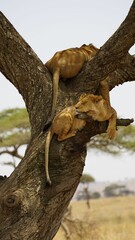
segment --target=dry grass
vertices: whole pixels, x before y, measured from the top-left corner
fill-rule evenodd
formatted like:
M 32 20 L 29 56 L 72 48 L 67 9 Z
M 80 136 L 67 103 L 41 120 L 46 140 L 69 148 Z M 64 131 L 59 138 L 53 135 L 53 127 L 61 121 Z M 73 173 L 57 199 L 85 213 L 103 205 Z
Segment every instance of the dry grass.
M 100 237 L 101 239 L 110 240 L 135 240 L 135 206 L 134 208 L 135 201 L 135 197 L 122 197 L 120 198 L 102 199 L 98 200 L 98 202 L 94 201 L 92 205 L 92 211 L 93 221 L 96 221 L 97 225 L 100 226 Z
M 85 201 L 78 202 L 74 202 L 71 204 L 72 208 L 72 214 L 70 218 L 72 220 L 67 220 L 65 221 L 70 237 L 66 239 L 64 230 L 61 228 L 53 240 L 67 240 L 65 239 L 74 240 L 135 240 L 135 197 L 131 196 L 129 197 L 123 197 L 93 200 L 91 200 L 91 207 L 92 208 L 88 209 Z

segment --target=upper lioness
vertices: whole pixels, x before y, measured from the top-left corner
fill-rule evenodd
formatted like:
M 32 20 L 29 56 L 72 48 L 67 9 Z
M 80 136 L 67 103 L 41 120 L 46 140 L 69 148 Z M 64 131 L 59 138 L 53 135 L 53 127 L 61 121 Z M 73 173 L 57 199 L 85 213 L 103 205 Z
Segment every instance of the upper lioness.
M 45 65 L 53 75 L 53 92 L 52 107 L 50 119 L 48 121 L 45 125 L 44 130 L 50 125 L 54 117 L 57 100 L 58 94 L 58 89 L 59 79 L 62 78 L 68 79 L 76 76 L 82 68 L 85 62 L 89 60 L 95 55 L 98 50 L 96 47 L 91 44 L 87 45 L 83 44 L 80 48 L 72 48 L 65 50 L 54 53 L 56 54 L 48 61 L 47 61 Z

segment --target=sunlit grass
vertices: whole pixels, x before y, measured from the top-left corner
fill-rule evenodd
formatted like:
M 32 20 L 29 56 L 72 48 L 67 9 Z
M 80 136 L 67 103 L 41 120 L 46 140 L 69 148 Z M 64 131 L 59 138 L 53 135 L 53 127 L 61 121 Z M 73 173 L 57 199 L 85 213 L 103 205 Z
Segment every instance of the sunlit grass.
M 72 224 L 68 223 L 69 232 L 71 229 L 71 235 L 70 239 L 73 240 L 130 240 L 135 240 L 135 199 L 134 195 L 129 197 L 105 198 L 106 199 L 91 200 L 91 207 L 92 208 L 88 209 L 85 201 L 77 202 L 72 202 L 72 220 L 73 220 Z M 64 233 L 62 229 L 60 229 L 54 240 L 66 240 Z M 75 222 L 78 218 L 78 226 L 75 226 Z M 80 232 L 80 231 L 82 231 L 82 236 Z M 79 227 L 81 229 L 79 232 Z

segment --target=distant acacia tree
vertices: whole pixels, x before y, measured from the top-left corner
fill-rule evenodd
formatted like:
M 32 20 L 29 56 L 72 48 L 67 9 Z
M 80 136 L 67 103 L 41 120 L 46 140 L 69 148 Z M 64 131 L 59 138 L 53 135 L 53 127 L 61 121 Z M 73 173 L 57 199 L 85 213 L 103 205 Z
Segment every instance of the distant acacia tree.
M 78 132 L 76 136 L 60 143 L 56 139 L 54 135 L 51 145 L 49 167 L 51 177 L 53 185 L 49 188 L 46 185 L 46 181 L 44 167 L 44 146 L 47 133 L 42 132 L 45 123 L 50 115 L 52 99 L 52 78 L 48 70 L 27 43 L 23 39 L 4 15 L 0 11 L 0 70 L 5 77 L 5 81 L 9 80 L 18 90 L 25 102 L 30 120 L 31 132 L 31 137 L 24 158 L 8 179 L 4 180 L 4 184 L 0 185 L 0 240 L 14 239 L 45 240 L 52 240 L 59 227 L 64 213 L 80 181 L 80 177 L 83 171 L 86 154 L 86 143 L 94 136 L 106 132 L 108 122 L 98 122 L 91 119 L 90 121 L 82 131 Z M 107 78 L 109 90 L 122 83 L 135 80 L 135 58 L 128 53 L 129 49 L 135 44 L 135 1 L 133 1 L 131 8 L 126 18 L 118 29 L 112 36 L 99 50 L 92 60 L 85 64 L 81 72 L 68 83 L 60 81 L 59 96 L 57 106 L 56 113 L 67 106 L 75 104 L 82 92 L 96 93 L 101 80 Z M 117 120 L 117 125 L 124 126 L 131 124 L 132 120 Z
M 84 173 L 80 179 L 80 183 L 88 185 L 86 184 L 90 184 L 88 183 L 93 182 L 95 181 L 94 176 L 93 178 L 90 174 L 86 174 Z
M 129 191 L 131 190 L 127 189 L 125 185 L 113 184 L 110 185 L 106 187 L 105 186 L 104 193 L 105 197 L 115 197 L 122 196 L 131 195 L 135 194 L 134 191 Z
M 105 187 L 104 191 L 104 195 L 107 197 L 111 197 L 118 196 L 120 195 L 120 191 L 121 189 L 125 189 L 125 185 L 112 184 L 110 185 L 106 187 Z
M 98 150 L 115 155 L 116 155 L 120 154 L 126 150 L 127 151 L 135 152 L 135 125 L 131 125 L 127 127 L 122 127 L 118 129 L 116 139 L 112 141 L 106 138 L 105 134 L 98 135 L 92 138 L 90 142 L 89 144 L 88 142 L 88 146 L 91 150 L 92 148 Z
M 77 200 L 86 200 L 87 207 L 90 208 L 90 204 L 91 194 L 89 190 L 89 184 L 90 182 L 94 182 L 95 180 L 91 175 L 87 174 L 83 174 L 81 178 L 80 179 L 80 183 L 84 184 L 83 185 L 83 189 L 78 192 L 77 196 Z
M 12 156 L 14 161 L 6 161 L 6 164 L 13 166 L 15 168 L 16 166 L 14 158 L 17 158 L 21 160 L 23 157 L 24 156 L 20 153 L 19 152 L 20 147 L 21 147 L 24 145 L 28 144 L 28 143 L 30 139 L 30 126 L 28 116 L 26 109 L 14 108 L 16 109 L 10 109 L 0 112 L 0 155 L 7 154 L 11 155 Z

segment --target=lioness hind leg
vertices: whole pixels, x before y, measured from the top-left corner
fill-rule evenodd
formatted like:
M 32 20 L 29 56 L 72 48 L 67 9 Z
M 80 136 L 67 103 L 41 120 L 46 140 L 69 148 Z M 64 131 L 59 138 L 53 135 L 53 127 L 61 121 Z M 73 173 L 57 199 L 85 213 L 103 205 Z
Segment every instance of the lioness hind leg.
M 112 111 L 112 115 L 110 119 L 109 120 L 109 124 L 107 130 L 107 134 L 109 138 L 110 139 L 114 139 L 116 136 L 116 121 L 117 115 L 116 111 L 112 108 L 111 107 Z
M 65 131 L 60 135 L 58 136 L 58 140 L 60 141 L 65 140 L 72 137 L 76 135 L 78 131 L 83 129 L 86 124 L 86 121 L 80 119 L 74 118 L 71 128 L 69 132 L 65 132 Z
M 74 131 L 71 131 L 67 133 L 64 133 L 58 136 L 58 141 L 62 141 L 72 137 L 76 135 L 77 131 L 78 130 Z

